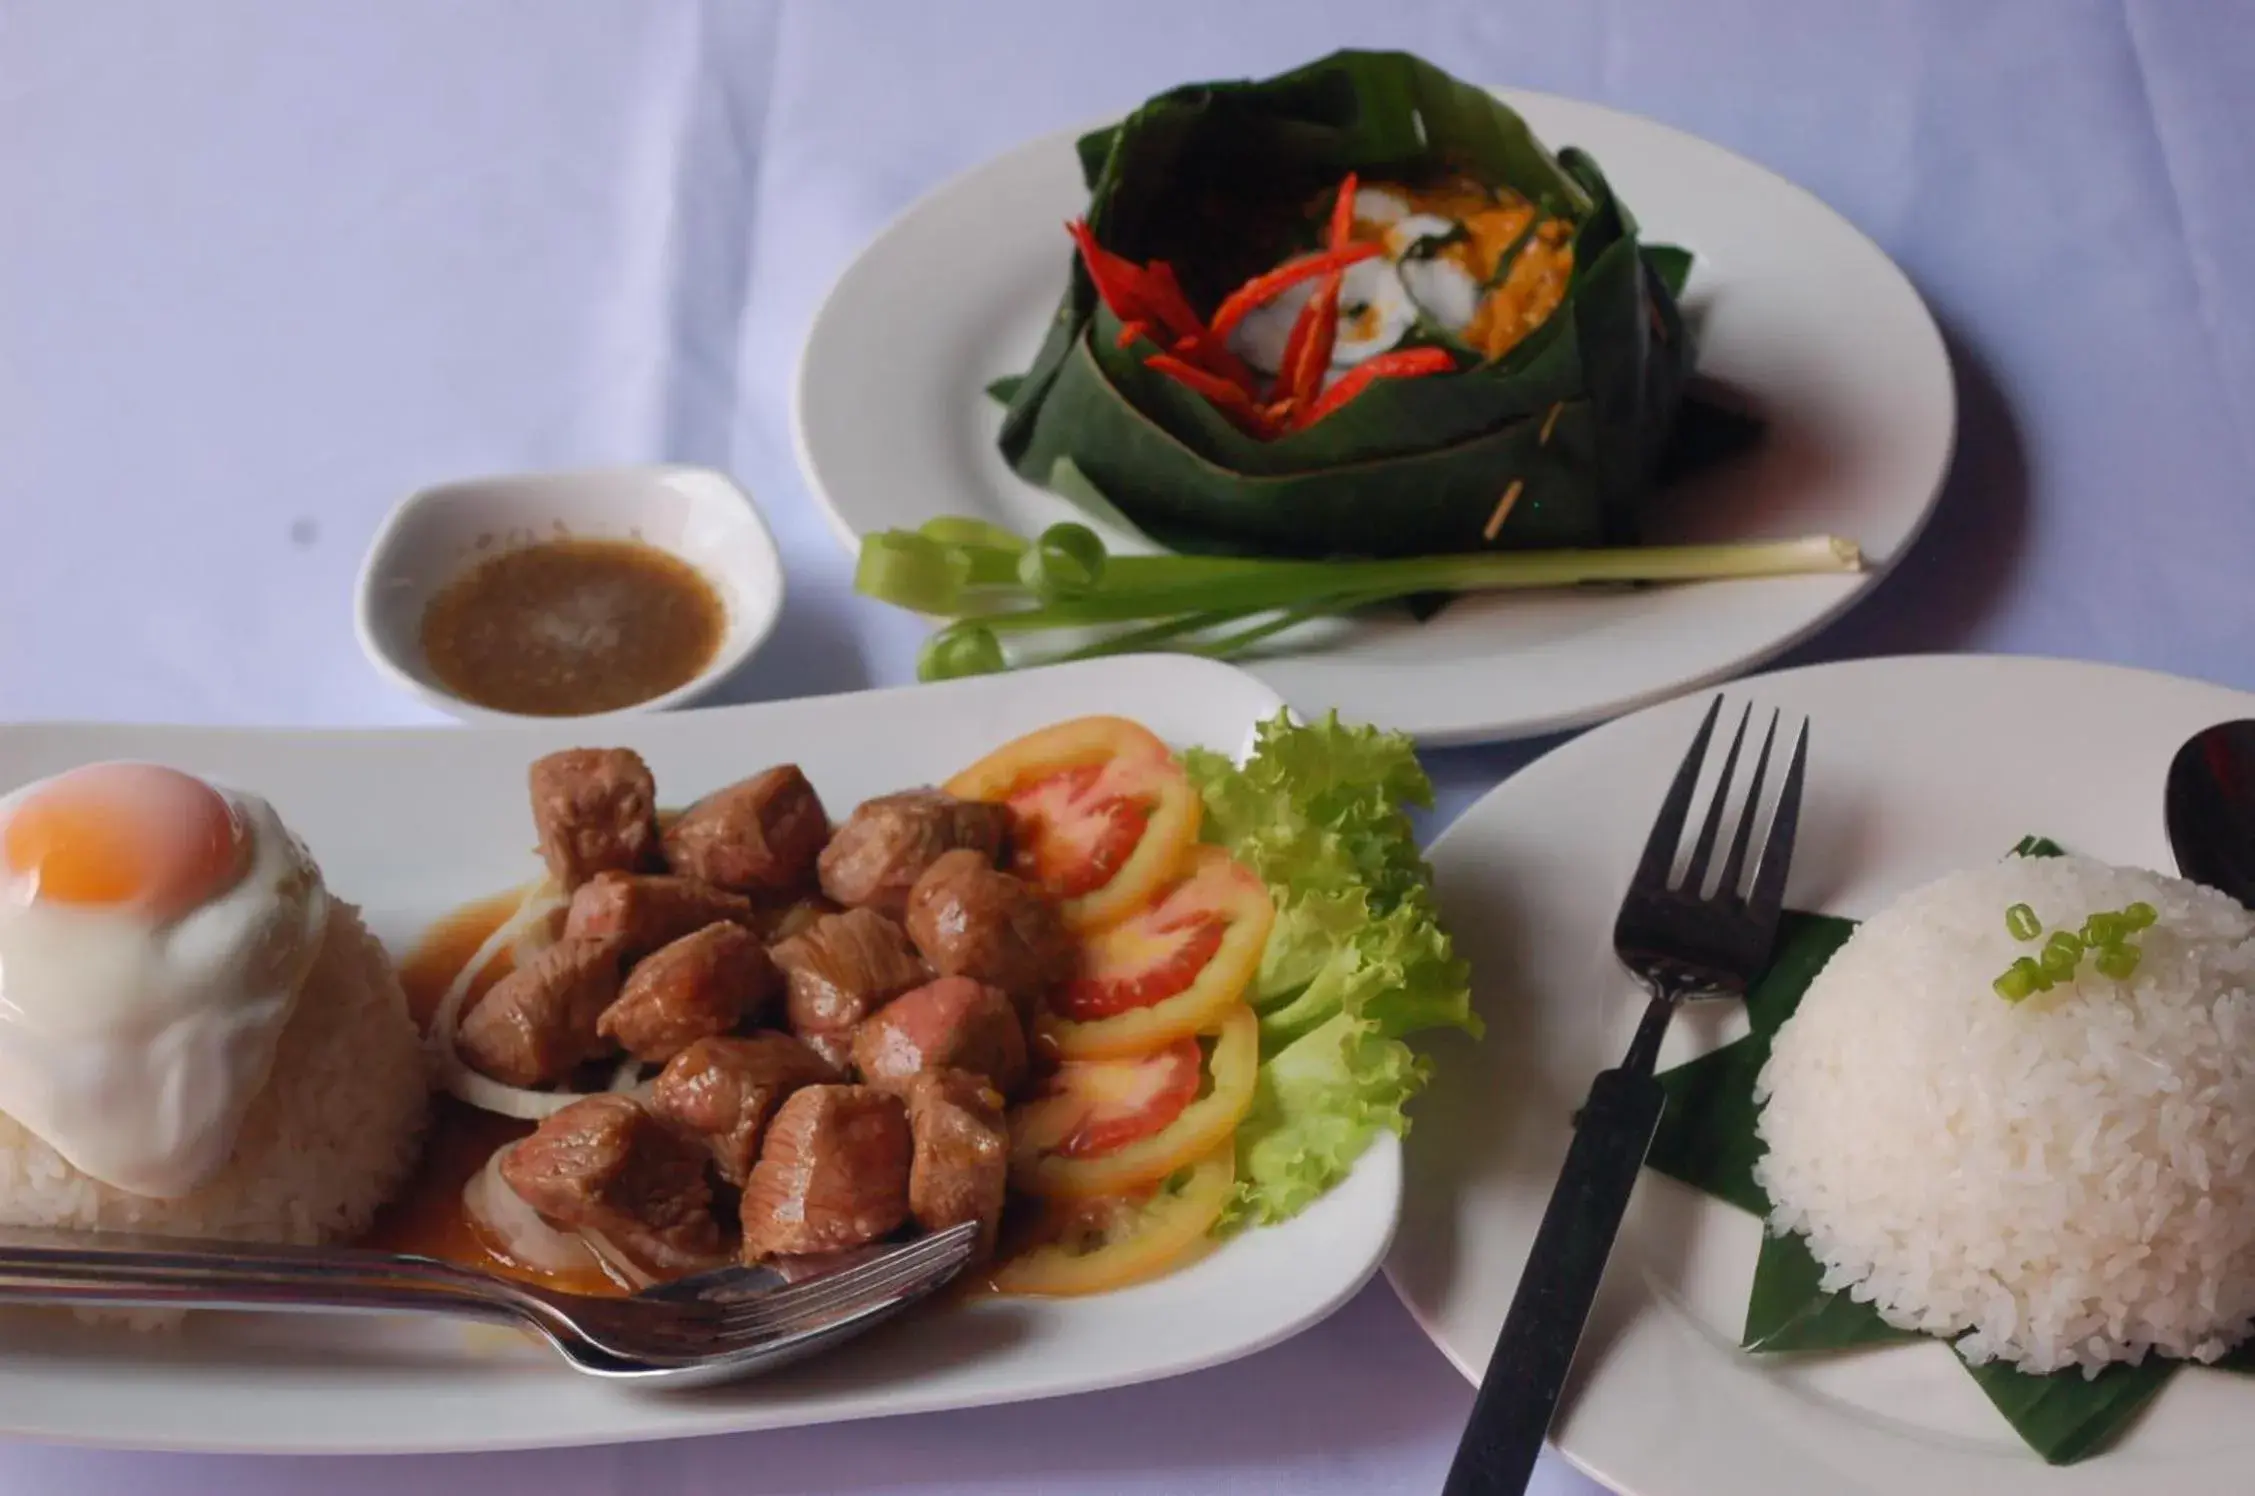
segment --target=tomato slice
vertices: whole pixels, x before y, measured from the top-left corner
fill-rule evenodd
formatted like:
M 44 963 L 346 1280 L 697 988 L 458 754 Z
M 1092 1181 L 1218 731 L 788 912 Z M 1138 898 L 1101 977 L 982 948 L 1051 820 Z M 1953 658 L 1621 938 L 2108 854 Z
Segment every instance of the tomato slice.
M 1046 1198 L 1088 1198 L 1119 1194 L 1151 1185 L 1227 1143 L 1253 1102 L 1258 1064 L 1258 1027 L 1253 1010 L 1240 1003 L 1229 1009 L 1215 1031 L 1210 1054 L 1192 1038 L 1136 1060 L 1078 1061 L 1061 1066 L 1051 1088 L 1013 1112 L 1011 1184 L 1023 1193 Z M 1204 1052 L 1205 1091 L 1158 1127 L 1100 1149 L 1092 1147 L 1084 1134 L 1101 1112 L 1124 1118 L 1114 1126 L 1125 1131 L 1124 1113 L 1140 1112 L 1143 1127 L 1175 1096 L 1182 1044 Z M 1119 1077 L 1135 1076 L 1132 1086 Z
M 1076 974 L 1050 997 L 1039 1028 L 1054 1054 L 1068 1060 L 1101 1059 L 1147 1052 L 1215 1026 L 1242 995 L 1257 971 L 1274 918 L 1273 900 L 1260 878 L 1218 847 L 1194 847 L 1185 873 L 1151 904 L 1114 925 L 1083 937 Z
M 1202 1082 L 1203 1055 L 1195 1036 L 1187 1036 L 1161 1050 L 1134 1058 L 1068 1062 L 1051 1074 L 1040 1094 L 1022 1106 L 1012 1125 L 1013 1137 L 1022 1136 L 1027 1147 L 1065 1158 L 1096 1157 L 1167 1129 L 1195 1101 Z
M 1211 1241 L 1210 1232 L 1226 1206 L 1234 1179 L 1233 1147 L 1225 1144 L 1149 1193 L 1090 1201 L 1050 1202 L 1032 1234 L 1036 1245 L 1013 1255 L 994 1270 L 989 1285 L 998 1292 L 1021 1295 L 1070 1296 L 1099 1292 L 1150 1279 L 1193 1258 Z
M 1119 717 L 1093 716 L 1058 724 L 1008 743 L 950 780 L 944 788 L 957 797 L 1008 804 L 1013 813 L 1013 870 L 1056 901 L 1067 926 L 1077 930 L 1101 928 L 1140 908 L 1177 869 L 1196 840 L 1202 806 L 1197 793 L 1166 744 L 1137 723 Z

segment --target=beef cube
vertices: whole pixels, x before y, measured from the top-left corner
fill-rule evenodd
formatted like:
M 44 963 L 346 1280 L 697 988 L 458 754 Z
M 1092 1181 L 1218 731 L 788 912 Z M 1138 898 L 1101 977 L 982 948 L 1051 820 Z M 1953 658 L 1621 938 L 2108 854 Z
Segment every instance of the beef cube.
M 597 1030 L 643 1062 L 663 1064 L 696 1039 L 726 1033 L 771 1004 L 781 994 L 782 978 L 756 937 L 739 925 L 719 921 L 663 947 L 631 968 L 617 1000 L 602 1015 Z
M 967 976 L 1003 990 L 1026 1012 L 1047 989 L 1071 973 L 1075 958 L 1074 947 L 1054 907 L 1026 883 L 992 866 L 976 851 L 961 849 L 944 854 L 919 878 L 910 895 L 905 924 L 916 947 L 940 974 Z
M 761 908 L 760 914 L 765 928 L 765 940 L 770 945 L 803 932 L 824 916 L 841 912 L 842 907 L 819 895 L 808 895 L 780 904 L 769 904 Z
M 637 872 L 655 865 L 660 848 L 654 779 L 641 757 L 628 749 L 571 749 L 547 755 L 533 762 L 528 775 L 534 821 L 541 854 L 553 878 L 568 893 L 600 871 Z
M 970 1220 L 980 1222 L 979 1258 L 991 1254 L 1005 1199 L 1009 1160 L 1009 1145 L 1002 1098 L 981 1076 L 959 1070 L 936 1070 L 916 1074 L 904 1092 L 912 1141 L 909 1199 L 912 1218 L 925 1229 L 937 1232 Z
M 919 1073 L 945 1069 L 974 1072 L 1006 1096 L 1015 1092 L 1025 1078 L 1028 1060 L 1024 1025 L 1016 1008 L 1004 992 L 966 977 L 946 976 L 904 994 L 864 1021 L 855 1031 L 853 1055 L 856 1067 L 866 1083 L 898 1091 Z
M 775 1113 L 741 1196 L 744 1261 L 839 1250 L 865 1244 L 897 1230 L 908 1218 L 912 1143 L 903 1101 L 889 1093 L 863 1086 L 817 1085 L 796 1090 Z
M 771 947 L 771 955 L 786 977 L 786 1005 L 789 1027 L 800 1036 L 845 1033 L 882 1005 L 928 979 L 929 973 L 898 924 L 871 910 L 853 910 L 820 918 L 802 932 Z
M 621 939 L 630 963 L 717 921 L 736 923 L 758 934 L 760 920 L 750 900 L 694 879 L 663 875 L 630 875 L 608 872 L 597 875 L 573 894 L 565 925 L 566 936 L 607 936 Z
M 790 1035 L 768 1032 L 744 1037 L 707 1038 L 695 1041 L 669 1062 L 654 1082 L 649 1104 L 654 1113 L 677 1128 L 705 1139 L 723 1179 L 741 1188 L 759 1154 L 760 1145 L 773 1114 L 790 1094 L 807 1085 L 840 1083 L 843 1073 Z
M 843 906 L 872 908 L 898 920 L 904 912 L 908 895 L 917 878 L 944 853 L 964 847 L 978 852 L 990 863 L 1000 860 L 1009 830 L 1010 813 L 1006 806 L 956 798 L 935 789 L 916 789 L 874 799 L 861 804 L 830 840 L 817 861 L 822 890 Z
M 614 938 L 566 937 L 541 951 L 494 984 L 460 1019 L 456 1040 L 457 1051 L 474 1069 L 506 1084 L 527 1088 L 561 1081 L 580 1064 L 608 1053 L 611 1047 L 598 1031 L 602 1014 L 619 996 L 624 965 L 622 945 Z
M 799 1041 L 837 1072 L 840 1077 L 851 1077 L 854 1073 L 853 1047 L 855 1031 L 851 1029 L 832 1033 L 812 1032 L 797 1035 Z
M 600 1234 L 606 1244 L 631 1256 L 642 1267 L 661 1276 L 679 1275 L 715 1265 L 723 1250 L 702 1148 L 668 1128 L 629 1096 L 602 1093 L 579 1100 L 546 1118 L 532 1135 L 511 1147 L 499 1165 L 502 1180 L 544 1218 L 563 1229 Z
M 827 816 L 814 789 L 795 765 L 781 765 L 708 795 L 686 810 L 663 834 L 663 850 L 670 871 L 741 892 L 785 893 L 802 888 L 811 882 L 817 857 L 829 833 Z

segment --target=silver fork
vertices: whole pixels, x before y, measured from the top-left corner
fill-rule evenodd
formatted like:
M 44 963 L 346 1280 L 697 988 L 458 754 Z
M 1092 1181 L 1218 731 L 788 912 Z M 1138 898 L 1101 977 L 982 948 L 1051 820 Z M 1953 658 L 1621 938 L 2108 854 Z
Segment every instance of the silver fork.
M 318 1248 L 0 1227 L 0 1305 L 63 1304 L 79 1307 L 437 1314 L 517 1325 L 543 1337 L 579 1371 L 608 1378 L 674 1385 L 700 1385 L 749 1376 L 813 1354 L 870 1328 L 942 1286 L 968 1263 L 978 1228 L 968 1223 L 903 1244 L 863 1249 L 811 1266 L 812 1276 L 748 1267 L 724 1268 L 620 1298 L 571 1294 L 497 1277 L 433 1258 L 346 1248 Z
M 1711 704 L 1665 798 L 1615 924 L 1615 953 L 1650 996 L 1622 1066 L 1599 1074 L 1577 1119 L 1575 1135 L 1500 1334 L 1444 1488 L 1444 1496 L 1487 1496 L 1524 1491 L 1543 1444 L 1665 1100 L 1655 1073 L 1658 1052 L 1674 1010 L 1687 999 L 1740 998 L 1768 964 L 1780 918 L 1805 772 L 1808 726 L 1801 727 L 1749 885 L 1747 862 L 1779 724 L 1773 712 L 1719 872 L 1713 861 L 1752 708 L 1743 712 L 1681 877 L 1673 872 L 1703 764 L 1722 704 L 1720 695 Z

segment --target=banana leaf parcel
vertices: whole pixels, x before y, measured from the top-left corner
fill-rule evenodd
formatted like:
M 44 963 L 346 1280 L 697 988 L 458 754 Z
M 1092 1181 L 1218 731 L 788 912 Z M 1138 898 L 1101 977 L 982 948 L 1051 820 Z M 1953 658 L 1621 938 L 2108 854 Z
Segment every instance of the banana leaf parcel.
M 1232 289 L 1310 245 L 1309 204 L 1346 181 L 1467 181 L 1524 199 L 1570 230 L 1571 266 L 1561 300 L 1538 326 L 1493 358 L 1421 315 L 1404 344 L 1449 350 L 1448 373 L 1371 382 L 1315 423 L 1273 433 L 1250 432 L 1205 395 L 1154 367 L 1150 337 L 1107 305 L 1082 257 L 1032 368 L 995 388 L 1008 403 L 999 445 L 1020 476 L 1046 487 L 1066 461 L 1151 535 L 1180 548 L 1290 555 L 1411 555 L 1496 549 L 1635 544 L 1638 506 L 1666 457 L 1695 353 L 1675 299 L 1689 262 L 1682 251 L 1640 244 L 1636 223 L 1587 154 L 1546 150 L 1516 113 L 1491 95 L 1407 54 L 1345 51 L 1267 81 L 1196 84 L 1166 92 L 1078 145 L 1090 196 L 1085 228 L 1100 249 L 1132 262 L 1164 264 L 1198 314 L 1209 317 Z

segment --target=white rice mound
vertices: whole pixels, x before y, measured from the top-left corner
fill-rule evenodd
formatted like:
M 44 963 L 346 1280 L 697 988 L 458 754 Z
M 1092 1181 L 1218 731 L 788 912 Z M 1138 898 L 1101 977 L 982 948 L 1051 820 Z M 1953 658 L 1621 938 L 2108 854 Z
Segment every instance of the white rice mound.
M 233 1155 L 220 1172 L 189 1196 L 167 1200 L 133 1195 L 86 1176 L 12 1118 L 0 1113 L 0 1223 L 304 1244 L 350 1238 L 361 1232 L 416 1165 L 428 1101 L 424 1056 L 392 963 L 351 905 L 332 899 L 322 947 L 280 1039 L 268 1083 L 247 1112 Z M 160 1322 L 175 1316 L 136 1316 L 135 1322 Z
M 2140 1360 L 2149 1351 L 2209 1362 L 2248 1332 L 2255 1294 L 2255 916 L 2224 895 L 2184 881 L 2080 858 L 2010 859 L 1920 887 L 1862 926 L 1832 959 L 1778 1035 L 1756 1089 L 1765 1154 L 1754 1175 L 1773 1202 L 1772 1230 L 1803 1233 L 1824 1270 L 1823 1286 L 1873 1304 L 1891 1325 L 1959 1340 L 1968 1361 L 2004 1360 L 2034 1374 Z M 2134 937 L 2143 956 L 2128 983 L 2108 981 L 2085 958 L 2075 981 L 2011 1005 L 1990 984 L 2017 956 L 2035 953 L 2051 932 L 2142 899 L 2158 911 L 2158 924 Z M 2005 910 L 2026 902 L 2045 926 L 2036 942 L 2020 943 L 2006 929 Z

